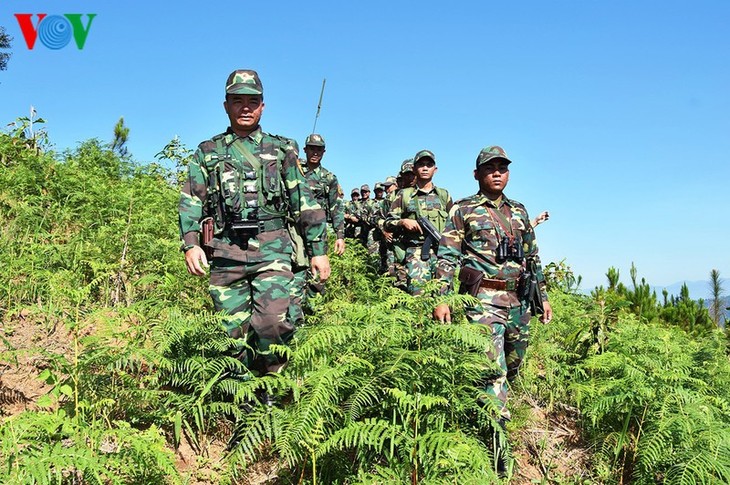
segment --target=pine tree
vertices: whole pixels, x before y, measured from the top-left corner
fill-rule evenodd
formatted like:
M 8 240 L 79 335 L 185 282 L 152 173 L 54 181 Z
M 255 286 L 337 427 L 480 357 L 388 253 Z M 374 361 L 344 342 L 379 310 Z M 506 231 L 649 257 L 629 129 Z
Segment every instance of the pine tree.
M 12 38 L 6 32 L 5 27 L 0 26 L 0 49 L 11 49 L 11 42 Z M 8 62 L 11 54 L 6 52 L 0 52 L 0 71 L 7 69 Z
M 723 295 L 722 280 L 719 271 L 715 269 L 712 269 L 710 275 L 710 286 L 712 298 L 710 306 L 710 315 L 716 326 L 724 326 L 724 322 L 720 320 L 723 313 Z

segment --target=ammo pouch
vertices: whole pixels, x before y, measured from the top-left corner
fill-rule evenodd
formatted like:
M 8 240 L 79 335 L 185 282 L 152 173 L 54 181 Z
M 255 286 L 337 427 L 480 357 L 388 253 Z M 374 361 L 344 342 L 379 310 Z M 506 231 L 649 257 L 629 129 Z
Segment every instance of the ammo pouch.
M 480 286 L 484 276 L 483 272 L 463 265 L 460 270 L 459 277 L 460 286 L 459 291 L 460 294 L 468 294 L 472 296 L 477 297 Z

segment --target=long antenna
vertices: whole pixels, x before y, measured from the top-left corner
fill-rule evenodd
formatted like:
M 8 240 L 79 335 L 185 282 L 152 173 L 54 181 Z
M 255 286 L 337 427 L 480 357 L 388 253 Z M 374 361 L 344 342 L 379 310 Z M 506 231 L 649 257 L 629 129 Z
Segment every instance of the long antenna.
M 323 78 L 322 88 L 321 91 L 316 114 L 312 131 L 312 133 L 316 133 L 316 126 L 317 122 L 320 112 L 322 103 L 323 95 L 325 88 L 326 78 Z

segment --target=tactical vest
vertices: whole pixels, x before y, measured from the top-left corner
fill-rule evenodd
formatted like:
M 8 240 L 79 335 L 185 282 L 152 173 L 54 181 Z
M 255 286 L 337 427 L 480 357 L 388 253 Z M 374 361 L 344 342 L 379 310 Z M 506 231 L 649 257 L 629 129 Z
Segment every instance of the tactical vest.
M 416 188 L 412 187 L 403 188 L 402 199 L 402 204 L 404 212 L 409 210 L 410 214 L 406 218 L 415 219 L 421 217 L 425 217 L 432 222 L 440 234 L 444 230 L 448 216 L 447 208 L 449 197 L 448 192 L 444 189 L 440 187 L 435 188 L 441 207 L 428 209 L 424 210 L 418 200 L 415 201 L 415 211 L 411 211 L 409 207 L 409 202 L 413 199 L 416 192 Z
M 306 177 L 315 199 L 325 212 L 327 222 L 332 222 L 332 218 L 330 213 L 329 196 L 329 187 L 326 180 L 324 180 L 325 175 L 322 172 L 323 170 L 320 166 L 319 181 L 309 177 L 309 172 L 304 176 Z M 315 174 L 312 169 L 311 173 L 312 178 Z
M 284 151 L 282 147 L 286 142 L 279 137 L 264 134 L 261 143 L 261 150 L 258 155 L 244 156 L 240 159 L 234 159 L 230 152 L 230 144 L 226 143 L 224 134 L 217 136 L 202 146 L 205 167 L 208 173 L 207 207 L 206 216 L 213 217 L 215 223 L 214 232 L 218 236 L 226 229 L 237 229 L 255 224 L 259 232 L 280 229 L 285 226 L 285 219 L 288 214 L 288 207 L 284 184 L 281 174 Z

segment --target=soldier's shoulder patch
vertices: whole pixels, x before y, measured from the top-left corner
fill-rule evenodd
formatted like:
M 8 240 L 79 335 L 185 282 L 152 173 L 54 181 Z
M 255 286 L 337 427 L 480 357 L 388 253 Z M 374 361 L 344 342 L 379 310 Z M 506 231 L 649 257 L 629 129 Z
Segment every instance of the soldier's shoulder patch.
M 298 170 L 303 177 L 306 176 L 302 167 L 301 161 L 297 156 L 295 159 L 295 164 Z
M 214 151 L 216 146 L 216 145 L 215 141 L 211 140 L 207 140 L 203 142 L 201 142 L 198 146 L 198 148 L 204 153 L 209 153 Z

